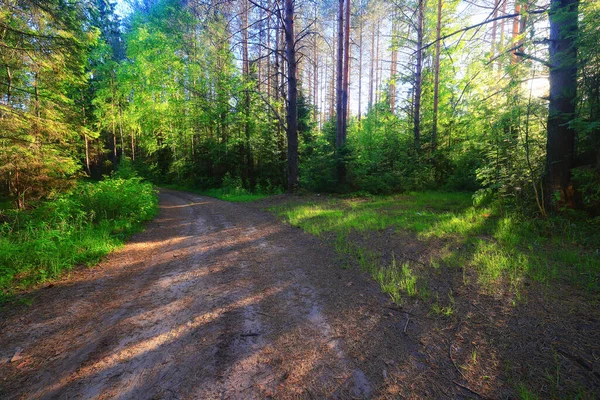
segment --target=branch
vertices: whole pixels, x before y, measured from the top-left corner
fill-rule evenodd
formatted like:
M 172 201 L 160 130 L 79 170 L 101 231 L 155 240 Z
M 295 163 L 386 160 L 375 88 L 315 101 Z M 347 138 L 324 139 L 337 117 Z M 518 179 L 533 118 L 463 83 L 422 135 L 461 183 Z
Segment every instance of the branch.
M 517 56 L 527 59 L 532 59 L 530 60 L 536 61 L 549 68 L 550 68 L 554 66 L 547 61 L 542 59 L 535 56 L 529 55 L 525 53 L 516 51 L 513 53 Z
M 287 127 L 279 113 L 268 100 L 264 98 L 264 96 L 260 91 L 256 91 L 256 92 L 270 109 L 274 114 L 276 118 L 277 118 L 280 125 L 285 131 L 287 131 Z
M 457 30 L 449 34 L 443 36 L 423 46 L 420 50 L 424 50 L 430 47 L 439 41 L 447 39 L 460 33 L 468 31 L 474 29 L 492 22 L 505 19 L 514 18 L 524 15 L 537 14 L 542 14 L 548 11 L 548 8 L 544 8 L 542 9 L 530 11 L 526 13 L 517 13 L 509 14 L 502 16 L 490 19 L 486 19 L 485 21 Z

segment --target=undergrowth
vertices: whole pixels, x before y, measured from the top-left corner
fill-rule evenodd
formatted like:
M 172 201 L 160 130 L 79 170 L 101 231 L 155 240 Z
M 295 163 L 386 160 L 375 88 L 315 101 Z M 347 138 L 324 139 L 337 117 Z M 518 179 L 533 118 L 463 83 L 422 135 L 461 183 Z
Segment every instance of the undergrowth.
M 276 194 L 281 194 L 283 190 L 268 183 L 264 185 L 257 185 L 252 191 L 244 187 L 240 178 L 231 178 L 229 174 L 226 174 L 221 187 L 202 190 L 190 186 L 173 184 L 164 185 L 165 187 L 173 189 L 186 191 L 204 195 L 226 201 L 233 202 L 250 202 L 260 200 Z
M 81 182 L 72 190 L 40 204 L 34 209 L 26 211 L 9 210 L 3 212 L 0 228 L 0 303 L 9 300 L 16 291 L 57 277 L 64 271 L 71 269 L 74 265 L 91 265 L 123 243 L 124 239 L 141 228 L 141 223 L 152 218 L 156 214 L 158 207 L 157 197 L 151 185 L 136 177 L 127 179 L 119 178 L 107 179 L 96 183 Z
M 302 203 L 290 203 L 274 207 L 270 209 L 291 224 L 317 236 L 332 235 L 336 238 L 336 247 L 339 252 L 354 255 L 360 264 L 372 264 L 367 268 L 395 302 L 403 296 L 426 296 L 426 282 L 415 279 L 416 289 L 406 283 L 406 276 L 411 267 L 406 264 L 398 266 L 380 266 L 375 255 L 368 256 L 371 261 L 366 261 L 364 254 L 370 252 L 348 241 L 351 232 L 365 233 L 390 229 L 397 231 L 413 231 L 419 239 L 442 238 L 453 245 L 441 258 L 429 260 L 431 269 L 438 269 L 441 263 L 449 267 L 474 270 L 482 287 L 493 288 L 502 279 L 507 279 L 517 295 L 525 279 L 546 283 L 559 280 L 566 281 L 575 286 L 596 294 L 600 293 L 600 233 L 597 228 L 597 221 L 590 221 L 577 216 L 548 218 L 544 220 L 524 219 L 515 214 L 501 213 L 494 205 L 482 206 L 473 206 L 471 196 L 465 193 L 422 192 L 402 195 L 346 198 L 331 198 L 321 201 Z

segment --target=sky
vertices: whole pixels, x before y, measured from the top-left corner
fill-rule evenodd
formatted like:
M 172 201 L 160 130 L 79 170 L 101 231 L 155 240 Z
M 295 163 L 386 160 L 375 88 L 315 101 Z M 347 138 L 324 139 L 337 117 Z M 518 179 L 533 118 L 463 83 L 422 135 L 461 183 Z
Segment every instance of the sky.
M 117 7 L 116 8 L 116 13 L 122 18 L 129 14 L 131 10 L 128 4 L 128 0 L 116 0 Z

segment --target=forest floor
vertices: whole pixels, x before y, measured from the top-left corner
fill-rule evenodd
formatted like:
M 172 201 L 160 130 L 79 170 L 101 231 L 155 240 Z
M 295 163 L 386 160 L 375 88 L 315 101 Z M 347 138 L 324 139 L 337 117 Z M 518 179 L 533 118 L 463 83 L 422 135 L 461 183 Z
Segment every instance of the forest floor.
M 415 296 L 394 304 L 371 276 L 357 268 L 346 268 L 330 239 L 315 237 L 280 221 L 264 209 L 288 202 L 287 195 L 249 204 L 235 204 L 184 192 L 161 190 L 159 216 L 125 246 L 91 269 L 80 269 L 53 283 L 34 288 L 25 294 L 32 304 L 0 309 L 0 398 L 239 398 L 456 398 L 535 398 L 532 393 L 547 393 L 556 398 L 570 392 L 594 399 L 600 392 L 600 311 L 589 298 L 566 285 L 544 291 L 535 284 L 522 288 L 518 302 L 508 291 L 490 294 L 466 283 L 462 271 L 442 268 L 428 278 L 431 290 L 450 295 L 452 313 L 431 313 L 431 303 Z M 442 244 L 423 241 L 408 233 L 400 234 L 383 230 L 376 235 L 356 237 L 372 248 L 396 249 L 397 262 L 429 256 Z

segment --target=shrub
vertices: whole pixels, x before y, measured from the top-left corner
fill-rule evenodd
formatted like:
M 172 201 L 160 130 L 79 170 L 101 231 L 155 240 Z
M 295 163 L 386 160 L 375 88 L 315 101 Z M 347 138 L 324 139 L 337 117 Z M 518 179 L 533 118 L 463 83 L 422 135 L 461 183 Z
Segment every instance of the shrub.
M 102 257 L 121 244 L 124 238 L 139 229 L 143 221 L 151 219 L 155 215 L 157 208 L 157 197 L 151 185 L 135 177 L 130 179 L 114 178 L 95 183 L 81 182 L 69 192 L 58 196 L 53 200 L 42 203 L 35 209 L 27 212 L 13 210 L 7 211 L 0 229 L 0 301 L 17 288 L 24 287 L 56 277 L 63 271 L 79 264 L 94 264 Z

